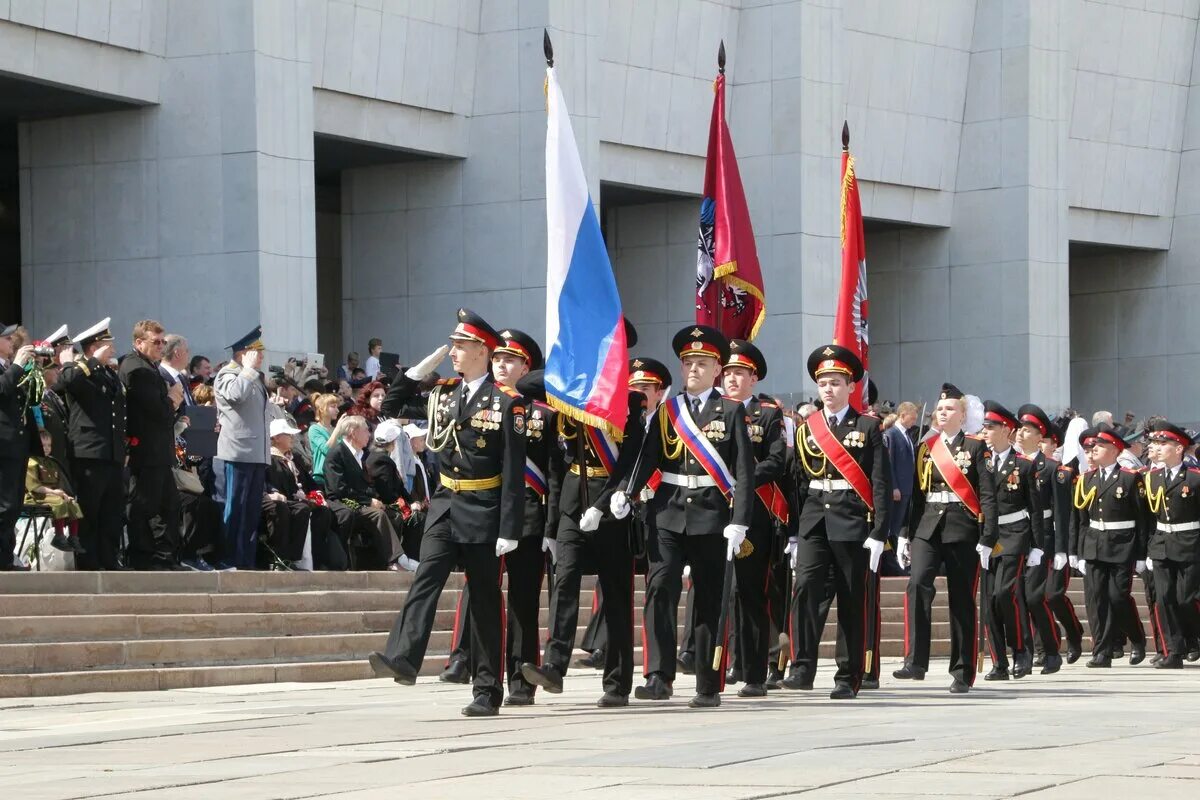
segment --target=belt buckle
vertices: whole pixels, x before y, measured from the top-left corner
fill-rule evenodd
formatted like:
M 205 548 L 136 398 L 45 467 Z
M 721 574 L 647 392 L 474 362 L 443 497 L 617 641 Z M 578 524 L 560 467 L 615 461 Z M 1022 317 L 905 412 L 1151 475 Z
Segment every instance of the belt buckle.
M 833 491 L 832 486 L 832 479 L 828 477 L 823 479 L 824 486 L 824 490 L 826 493 L 830 493 Z
M 686 475 L 687 483 L 687 488 L 693 490 L 697 488 L 697 476 L 689 474 L 690 475 Z

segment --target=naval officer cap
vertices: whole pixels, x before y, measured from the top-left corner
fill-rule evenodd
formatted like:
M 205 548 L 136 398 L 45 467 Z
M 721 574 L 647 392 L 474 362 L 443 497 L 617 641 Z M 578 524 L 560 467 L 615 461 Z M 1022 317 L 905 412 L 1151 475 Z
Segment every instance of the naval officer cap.
M 113 341 L 114 337 L 110 330 L 111 318 L 104 318 L 104 319 L 80 333 L 72 341 L 82 349 L 96 342 L 103 341 Z
M 56 348 L 68 344 L 72 342 L 67 325 L 63 324 L 50 335 L 42 341 L 47 346 Z

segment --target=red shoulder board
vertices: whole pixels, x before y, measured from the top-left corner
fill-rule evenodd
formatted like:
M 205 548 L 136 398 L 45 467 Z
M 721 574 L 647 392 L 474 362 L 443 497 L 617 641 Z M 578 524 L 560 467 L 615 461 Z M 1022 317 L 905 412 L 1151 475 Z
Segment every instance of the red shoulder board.
M 1200 468 L 1193 467 L 1189 467 L 1188 472 L 1192 473 L 1196 473 L 1200 474 Z
M 1139 474 L 1139 471 L 1130 469 L 1125 467 L 1121 467 L 1121 471 L 1126 473 L 1135 475 Z
M 1035 460 L 1035 456 L 1028 455 L 1024 454 L 1019 454 L 1020 458 L 1027 461 L 1032 462 Z
M 546 412 L 551 412 L 555 410 L 549 405 L 535 399 L 532 403 L 532 407 L 539 410 Z
M 441 386 L 452 387 L 456 385 L 461 382 L 461 377 L 453 377 L 439 380 L 436 385 Z
M 767 408 L 779 408 L 780 406 L 774 402 L 766 401 L 760 401 L 762 407 Z
M 497 388 L 503 393 L 512 398 L 518 398 L 522 396 L 514 389 L 508 386 L 500 384 L 496 384 Z
M 979 441 L 983 441 L 982 436 L 975 434 L 965 434 L 964 438 Z

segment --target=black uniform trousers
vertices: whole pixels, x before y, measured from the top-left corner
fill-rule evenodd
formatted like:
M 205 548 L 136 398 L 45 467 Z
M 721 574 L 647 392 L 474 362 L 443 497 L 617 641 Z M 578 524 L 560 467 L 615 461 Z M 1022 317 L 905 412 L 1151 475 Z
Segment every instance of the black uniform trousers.
M 875 649 L 869 669 L 864 662 L 864 680 L 869 679 L 878 681 L 880 676 L 880 651 L 881 619 L 880 598 L 881 586 L 880 581 L 871 579 L 868 575 L 868 586 L 873 586 L 875 594 L 875 604 L 874 635 Z M 819 624 L 822 638 L 824 629 L 827 624 L 828 614 L 836 597 L 836 578 L 834 574 L 836 567 L 831 563 L 825 598 L 821 604 L 819 612 L 820 620 Z
M 1072 602 L 1068 595 L 1071 578 L 1071 568 L 1067 566 L 1060 570 L 1049 569 L 1045 584 L 1045 601 L 1057 622 L 1061 625 L 1067 642 L 1078 647 L 1082 647 L 1083 628 Z
M 401 659 L 413 669 L 419 671 L 423 663 L 436 615 L 439 597 L 456 564 L 462 564 L 472 588 L 469 609 L 477 624 L 471 626 L 471 670 L 474 677 L 474 696 L 488 696 L 497 707 L 504 697 L 501 675 L 504 632 L 503 605 L 501 590 L 501 561 L 495 554 L 495 543 L 463 544 L 452 541 L 449 515 L 445 515 L 427 529 L 421 546 L 422 559 L 409 589 L 404 607 L 389 636 L 385 652 L 388 657 Z
M 950 627 L 950 655 L 949 672 L 956 679 L 970 686 L 974 684 L 978 657 L 978 621 L 976 600 L 980 577 L 980 563 L 974 544 L 969 541 L 942 543 L 938 534 L 933 540 L 913 539 L 910 546 L 911 569 L 904 602 L 905 618 L 905 664 L 925 671 L 929 667 L 933 600 L 936 593 L 935 580 L 941 567 L 945 569 L 947 587 Z
M 838 609 L 835 683 L 850 685 L 855 692 L 859 690 L 863 674 L 865 647 L 864 603 L 866 589 L 869 554 L 859 541 L 830 541 L 825 537 L 823 526 L 813 534 L 798 540 L 795 585 L 791 602 L 790 632 L 793 672 L 811 680 L 815 675 L 824 621 L 820 608 L 829 590 L 828 585 L 832 577 Z
M 71 461 L 72 482 L 83 515 L 79 525 L 79 540 L 87 552 L 76 556 L 76 568 L 80 570 L 114 569 L 118 567 L 122 535 L 124 530 L 125 502 L 124 469 L 121 464 L 95 459 L 76 458 Z
M 691 535 L 659 528 L 656 537 L 647 543 L 649 561 L 644 618 L 643 658 L 647 675 L 657 672 L 669 683 L 674 681 L 676 668 L 677 607 L 682 588 L 682 569 L 685 562 L 690 565 L 694 594 L 693 624 L 696 667 L 696 689 L 698 694 L 718 694 L 724 687 L 724 665 L 714 671 L 712 661 L 716 644 L 724 641 L 725 632 L 718 631 L 727 540 L 720 534 Z
M 1162 633 L 1165 645 L 1164 656 L 1184 657 L 1188 651 L 1188 640 L 1200 627 L 1200 615 L 1197 608 L 1197 598 L 1200 593 L 1200 565 L 1193 562 L 1185 562 L 1163 559 L 1154 559 L 1153 579 L 1157 601 L 1155 609 L 1157 627 Z
M 1052 555 L 1046 552 L 1040 565 L 1031 566 L 1026 562 L 1024 582 L 1025 599 L 1032 629 L 1034 633 L 1035 652 L 1057 655 L 1059 651 L 1059 634 L 1053 613 L 1047 600 L 1047 582 L 1048 574 L 1051 570 Z
M 631 692 L 633 677 L 633 586 L 634 560 L 629 545 L 628 522 L 604 520 L 596 531 L 588 533 L 581 532 L 574 521 L 564 519 L 557 536 L 558 554 L 550 605 L 551 628 L 545 651 L 545 662 L 566 674 L 574 647 L 578 621 L 581 578 L 586 564 L 594 565 L 603 599 L 605 636 L 602 684 L 604 691 L 626 696 Z
M 786 633 L 790 598 L 788 594 L 788 573 L 790 569 L 789 556 L 784 556 L 779 562 L 771 565 L 768 571 L 767 610 L 768 616 L 769 672 L 778 670 L 780 654 L 785 649 L 780 640 L 780 633 Z M 785 661 L 789 654 L 785 656 Z
M 1027 555 L 1002 555 L 992 555 L 988 569 L 983 576 L 989 648 L 993 665 L 1002 669 L 1008 669 L 1006 646 L 1016 654 L 1024 654 L 1028 649 L 1030 636 L 1029 615 L 1024 592 L 1024 577 Z
M 0 454 L 0 568 L 10 567 L 13 562 L 13 556 L 16 545 L 15 527 L 23 506 L 25 488 L 26 458 L 11 458 Z
M 734 668 L 742 673 L 742 680 L 747 683 L 762 683 L 766 682 L 770 645 L 770 625 L 768 615 L 768 578 L 774 529 L 769 520 L 762 526 L 757 519 L 746 535 L 753 547 L 753 552 L 742 558 L 734 558 L 735 582 L 734 605 L 732 619 L 734 623 L 727 646 L 734 656 Z
M 145 566 L 147 562 L 174 563 L 178 557 L 181 541 L 181 505 L 173 474 L 169 466 L 143 466 L 132 472 L 129 497 L 130 562 L 136 569 Z M 252 562 L 241 566 L 253 567 Z M 258 493 L 261 498 L 261 485 Z
M 587 652 L 605 651 L 607 643 L 606 616 L 602 590 L 598 584 L 593 591 L 591 614 L 579 647 Z
M 269 567 L 276 558 L 288 565 L 303 558 L 304 543 L 307 537 L 311 511 L 307 503 L 293 500 L 274 500 L 264 495 L 260 520 L 260 529 L 264 535 L 258 536 L 258 543 L 264 552 L 258 559 L 261 565 L 264 561 Z
M 1088 560 L 1086 564 L 1085 581 L 1085 596 L 1093 643 L 1093 657 L 1101 661 L 1108 661 L 1114 644 L 1124 635 L 1136 645 L 1145 646 L 1145 635 L 1130 593 L 1134 571 L 1133 564 Z

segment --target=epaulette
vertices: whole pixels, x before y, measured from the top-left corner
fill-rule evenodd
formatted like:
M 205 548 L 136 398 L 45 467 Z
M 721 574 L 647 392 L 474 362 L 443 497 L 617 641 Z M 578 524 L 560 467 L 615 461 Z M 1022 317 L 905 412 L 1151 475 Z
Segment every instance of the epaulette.
M 1130 474 L 1135 474 L 1133 475 L 1139 474 L 1138 471 L 1130 469 L 1126 467 L 1120 467 L 1121 471 Z
M 779 404 L 773 402 L 767 401 L 760 401 L 761 406 L 765 408 L 770 408 L 775 409 L 780 408 Z
M 503 393 L 512 398 L 520 398 L 523 396 L 514 389 L 506 385 L 496 384 L 497 388 Z
M 543 411 L 548 411 L 553 412 L 554 408 L 548 404 L 538 400 L 534 400 L 532 403 L 532 407 Z
M 90 377 L 91 371 L 87 363 L 87 357 L 81 355 L 74 360 L 75 366 L 83 372 L 85 376 Z
M 1200 468 L 1194 467 L 1188 467 L 1188 472 L 1200 474 Z
M 462 379 L 459 377 L 452 377 L 438 380 L 436 384 L 438 386 L 454 387 L 460 383 Z
M 1018 458 L 1031 462 L 1035 461 L 1036 456 L 1020 453 Z
M 964 434 L 964 438 L 979 441 L 983 441 L 983 437 L 977 434 Z
M 1077 471 L 1074 466 L 1068 465 L 1060 464 L 1057 466 L 1057 470 L 1069 473 Z

